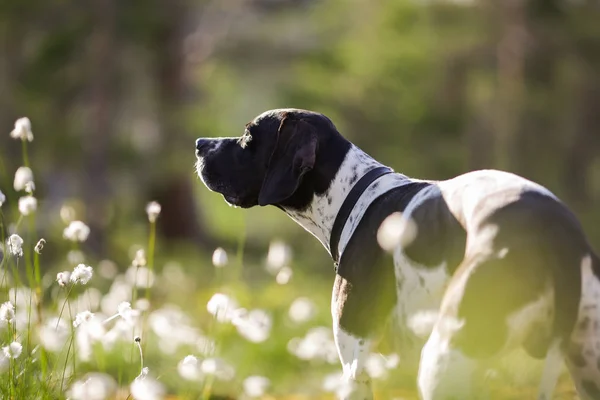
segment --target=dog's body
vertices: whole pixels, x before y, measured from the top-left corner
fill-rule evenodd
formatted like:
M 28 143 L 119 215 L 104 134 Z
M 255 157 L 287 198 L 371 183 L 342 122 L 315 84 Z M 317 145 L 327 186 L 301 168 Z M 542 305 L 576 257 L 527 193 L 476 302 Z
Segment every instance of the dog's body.
M 197 140 L 198 172 L 209 189 L 221 192 L 229 203 L 244 207 L 272 204 L 280 208 L 312 234 L 339 260 L 332 296 L 333 331 L 345 375 L 354 385 L 348 399 L 372 399 L 364 364 L 371 347 L 392 320 L 395 341 L 402 359 L 409 364 L 411 356 L 421 351 L 418 384 L 423 399 L 466 399 L 472 397 L 472 375 L 483 361 L 522 346 L 533 357 L 546 359 L 539 398 L 550 400 L 564 357 L 582 399 L 600 399 L 600 261 L 589 245 L 576 218 L 550 191 L 517 175 L 493 170 L 474 171 L 443 182 L 423 181 L 389 173 L 366 179 L 382 165 L 344 139 L 326 117 L 309 111 L 286 109 L 266 112 L 248 124 L 243 138 L 201 139 Z M 401 212 L 397 229 L 400 239 L 390 249 L 393 261 L 379 245 L 376 233 L 387 218 Z M 411 319 L 425 312 L 435 316 L 433 329 L 426 342 L 410 331 Z M 344 211 L 348 211 L 347 219 L 335 224 Z M 346 204 L 362 184 L 355 200 Z

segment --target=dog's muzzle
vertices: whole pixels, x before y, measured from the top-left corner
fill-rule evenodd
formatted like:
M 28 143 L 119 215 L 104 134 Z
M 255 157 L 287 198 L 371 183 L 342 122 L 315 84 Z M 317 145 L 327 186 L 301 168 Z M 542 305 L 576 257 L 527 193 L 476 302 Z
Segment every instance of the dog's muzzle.
M 201 156 L 206 149 L 210 148 L 211 143 L 210 140 L 203 138 L 198 138 L 196 141 L 196 154 L 197 156 Z

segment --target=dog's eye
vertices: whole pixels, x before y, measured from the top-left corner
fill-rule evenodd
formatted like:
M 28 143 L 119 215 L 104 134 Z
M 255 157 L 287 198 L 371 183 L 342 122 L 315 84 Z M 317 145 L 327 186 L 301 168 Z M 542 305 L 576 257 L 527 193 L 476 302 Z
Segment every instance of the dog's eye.
M 244 148 L 249 144 L 252 139 L 252 136 L 248 133 L 250 132 L 246 131 L 243 136 L 238 139 L 238 144 L 243 148 Z

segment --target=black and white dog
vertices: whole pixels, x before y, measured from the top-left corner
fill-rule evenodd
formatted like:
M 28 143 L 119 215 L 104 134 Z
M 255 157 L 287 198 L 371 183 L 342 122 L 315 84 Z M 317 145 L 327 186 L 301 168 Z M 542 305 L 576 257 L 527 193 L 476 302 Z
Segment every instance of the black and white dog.
M 347 399 L 372 399 L 370 384 L 364 365 L 371 346 L 392 322 L 402 359 L 408 358 L 412 351 L 420 352 L 417 384 L 422 399 L 468 399 L 478 396 L 474 388 L 474 373 L 489 359 L 520 347 L 536 358 L 545 360 L 538 399 L 551 399 L 564 359 L 582 399 L 600 399 L 600 259 L 593 251 L 573 213 L 546 188 L 513 174 L 494 170 L 473 171 L 445 181 L 420 181 L 391 171 L 342 137 L 330 120 L 322 114 L 298 109 L 269 110 L 248 123 L 241 138 L 201 138 L 196 141 L 197 173 L 210 190 L 221 193 L 229 204 L 245 208 L 270 205 L 278 207 L 312 234 L 328 249 L 337 267 L 332 297 L 333 331 L 345 377 L 353 384 Z M 431 333 L 421 341 L 408 327 L 412 316 L 423 311 L 436 313 Z M 377 242 L 379 228 L 388 218 L 395 218 L 399 241 L 386 253 Z

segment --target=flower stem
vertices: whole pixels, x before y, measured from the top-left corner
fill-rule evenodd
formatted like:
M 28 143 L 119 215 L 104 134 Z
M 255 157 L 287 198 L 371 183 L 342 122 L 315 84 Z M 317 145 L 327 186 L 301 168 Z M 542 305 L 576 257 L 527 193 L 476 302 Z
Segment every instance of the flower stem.
M 71 284 L 69 287 L 68 292 L 67 290 L 66 298 L 61 308 L 57 321 L 56 329 L 57 329 L 65 307 L 67 305 L 70 294 L 74 286 L 74 284 Z
M 142 347 L 140 341 L 135 340 L 135 342 L 139 350 L 140 356 L 140 375 L 142 375 L 143 374 L 144 364 Z
M 22 140 L 22 152 L 24 165 L 25 167 L 29 167 L 29 162 L 27 148 L 27 142 L 26 140 Z
M 150 230 L 148 242 L 147 266 L 149 270 L 149 274 L 147 276 L 148 281 L 147 282 L 146 295 L 146 299 L 150 302 L 150 277 L 153 276 L 154 268 L 154 257 L 156 238 L 156 222 L 150 222 Z

